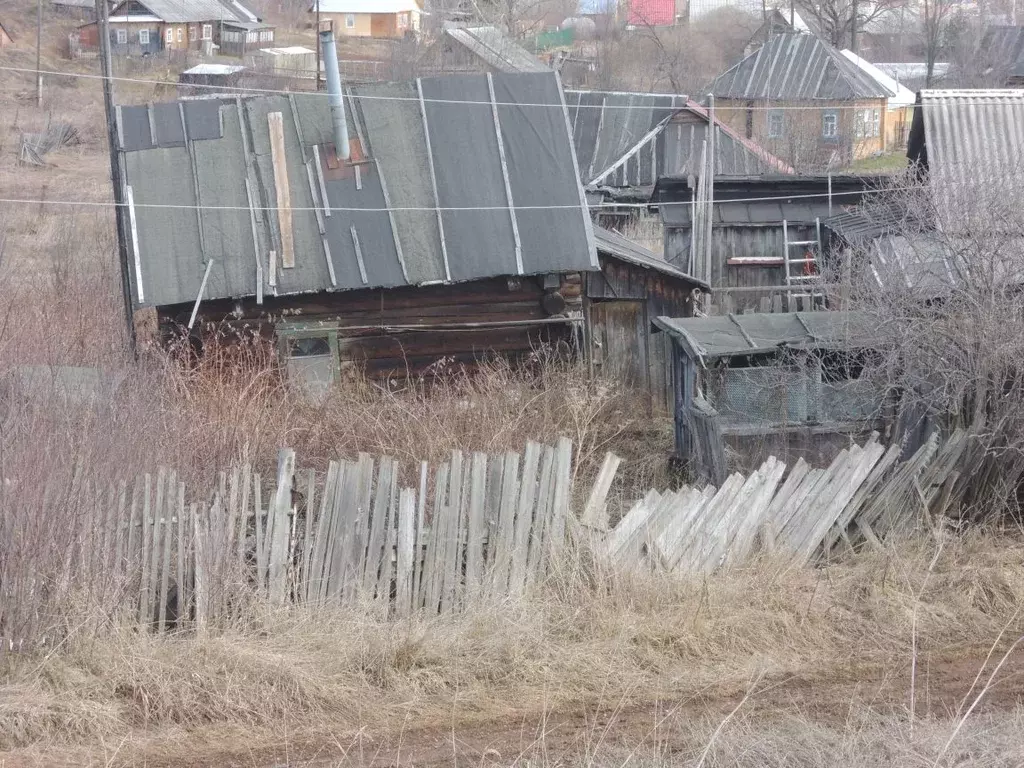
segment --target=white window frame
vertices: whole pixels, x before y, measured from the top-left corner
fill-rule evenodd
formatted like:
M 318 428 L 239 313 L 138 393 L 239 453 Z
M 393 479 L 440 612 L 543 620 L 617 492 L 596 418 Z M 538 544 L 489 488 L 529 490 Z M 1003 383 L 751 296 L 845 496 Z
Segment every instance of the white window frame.
M 179 27 L 177 31 L 177 42 L 180 43 L 184 42 L 184 29 Z
M 148 46 L 150 43 L 150 31 L 147 29 L 140 29 L 138 33 L 138 40 L 140 45 Z
M 116 31 L 116 40 L 118 45 L 123 45 L 127 44 L 128 40 L 128 33 L 126 29 L 117 28 Z
M 872 128 L 874 137 L 879 137 L 881 134 L 881 109 L 874 109 L 872 112 Z
M 839 134 L 839 124 L 838 113 L 834 111 L 822 112 L 822 129 L 821 134 L 824 139 L 837 139 Z
M 782 138 L 785 133 L 785 116 L 783 111 L 775 109 L 768 112 L 768 117 L 767 134 L 769 138 Z
M 174 41 L 174 29 L 169 26 L 166 30 L 165 37 L 166 44 L 173 45 Z
M 397 25 L 399 29 L 406 29 L 409 25 L 409 16 L 408 12 L 398 13 Z
M 354 29 L 356 26 L 356 15 L 351 13 L 346 15 L 345 24 L 346 29 Z
M 202 24 L 202 40 L 212 40 L 213 34 L 213 29 L 212 24 Z

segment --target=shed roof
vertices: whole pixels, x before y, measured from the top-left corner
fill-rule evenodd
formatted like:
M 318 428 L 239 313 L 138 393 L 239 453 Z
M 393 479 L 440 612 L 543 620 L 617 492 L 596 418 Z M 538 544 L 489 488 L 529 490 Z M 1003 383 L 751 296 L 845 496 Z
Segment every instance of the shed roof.
M 210 63 L 202 63 L 194 66 L 182 72 L 181 75 L 231 75 L 243 71 L 246 67 L 239 65 L 216 64 Z
M 496 71 L 510 73 L 543 72 L 552 70 L 495 26 L 461 26 L 449 22 L 445 24 L 444 33 L 446 37 L 464 47 Z
M 236 0 L 135 0 L 162 21 L 172 23 L 181 23 L 218 20 L 248 22 L 258 21 L 258 17 Z M 125 0 L 112 9 L 110 16 L 124 15 L 118 12 L 129 0 Z
M 758 100 L 766 98 L 789 101 L 807 101 L 816 100 L 845 101 L 863 99 L 889 98 L 895 95 L 817 36 L 807 33 L 794 33 L 771 37 L 764 45 L 719 76 L 711 85 L 710 90 L 717 98 Z
M 135 303 L 162 306 L 195 301 L 209 265 L 204 299 L 256 296 L 258 269 L 264 294 L 286 295 L 473 280 L 497 276 L 586 270 L 598 267 L 592 228 L 578 179 L 557 76 L 549 74 L 467 75 L 352 88 L 350 95 L 383 97 L 346 99 L 349 134 L 359 165 L 334 162 L 330 111 L 324 94 L 297 94 L 197 101 L 119 108 L 119 143 L 128 186 L 133 188 L 139 268 L 131 277 Z M 272 287 L 269 252 L 282 253 L 281 219 L 276 191 L 282 155 L 289 188 L 295 267 L 277 269 Z M 272 114 L 280 115 L 284 142 L 275 171 L 269 124 Z M 330 216 L 320 203 L 325 193 Z
M 594 232 L 598 252 L 640 267 L 653 270 L 673 278 L 692 283 L 706 292 L 711 292 L 711 286 L 704 281 L 694 277 L 672 265 L 668 264 L 657 254 L 627 238 L 611 230 L 595 225 Z
M 656 326 L 670 334 L 692 359 L 704 361 L 734 356 L 774 352 L 784 348 L 815 349 L 825 348 L 846 349 L 870 347 L 878 335 L 872 333 L 872 321 L 866 312 L 823 311 L 822 312 L 760 313 L 684 318 L 657 317 L 654 321 Z
M 566 91 L 566 97 L 582 177 L 587 187 L 652 187 L 660 176 L 699 172 L 700 145 L 706 136 L 709 117 L 707 109 L 683 95 L 611 92 L 603 91 Z M 792 173 L 792 168 L 716 119 L 718 130 L 715 156 L 717 172 L 723 174 Z M 690 125 L 671 125 L 684 117 L 683 113 L 690 118 Z M 666 141 L 665 130 L 674 130 L 675 134 Z

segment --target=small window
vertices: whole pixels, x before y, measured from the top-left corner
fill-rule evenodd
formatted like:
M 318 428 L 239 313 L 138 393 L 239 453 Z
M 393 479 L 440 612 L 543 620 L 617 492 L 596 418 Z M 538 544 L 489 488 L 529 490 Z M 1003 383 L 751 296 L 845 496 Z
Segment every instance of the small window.
M 296 338 L 289 340 L 289 357 L 296 358 L 326 356 L 331 355 L 330 343 L 328 337 L 322 337 Z
M 873 132 L 873 136 L 878 138 L 881 134 L 881 113 L 879 109 L 874 109 L 872 118 Z
M 347 29 L 354 29 L 356 25 L 356 19 L 355 14 L 346 14 L 345 25 Z
M 116 29 L 116 39 L 118 44 L 121 45 L 127 44 L 128 36 L 127 30 L 123 29 Z
M 822 113 L 822 137 L 831 140 L 835 140 L 838 136 L 838 113 L 834 111 L 827 111 Z
M 180 43 L 184 41 L 184 29 L 182 28 L 178 28 L 177 31 L 177 41 Z
M 784 134 L 784 113 L 780 110 L 772 110 L 768 112 L 768 134 L 769 138 L 781 138 Z
M 854 134 L 855 138 L 863 138 L 867 136 L 868 127 L 870 124 L 870 110 L 856 110 L 854 114 Z M 869 117 L 866 119 L 866 115 Z
M 408 13 L 399 13 L 398 16 L 397 24 L 399 28 L 408 28 Z
M 212 40 L 212 24 L 204 24 L 202 27 L 202 40 Z
M 150 42 L 150 30 L 139 30 L 138 36 L 139 44 L 144 46 L 148 46 Z
M 169 45 L 173 44 L 174 40 L 174 30 L 171 28 L 167 28 L 165 36 L 166 42 Z

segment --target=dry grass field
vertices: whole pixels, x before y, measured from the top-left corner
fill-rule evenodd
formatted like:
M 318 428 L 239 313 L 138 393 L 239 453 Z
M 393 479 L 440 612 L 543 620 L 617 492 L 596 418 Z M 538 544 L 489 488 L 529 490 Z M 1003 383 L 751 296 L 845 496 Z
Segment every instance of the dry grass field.
M 691 766 L 1018 766 L 1024 764 L 1024 544 L 1017 528 L 989 527 L 917 537 L 807 570 L 768 558 L 695 582 L 594 572 L 583 551 L 542 589 L 519 600 L 482 604 L 465 614 L 392 621 L 367 611 L 268 613 L 200 635 L 151 636 L 113 621 L 106 608 L 44 579 L 62 555 L 57 532 L 78 510 L 59 501 L 76 470 L 125 477 L 166 463 L 198 483 L 241 458 L 270 468 L 279 445 L 294 446 L 308 467 L 361 451 L 435 461 L 451 449 L 500 450 L 568 434 L 577 446 L 577 493 L 583 493 L 604 452 L 613 448 L 627 459 L 612 497 L 624 503 L 644 489 L 673 482 L 664 458 L 671 442 L 668 422 L 650 419 L 631 397 L 570 367 L 547 366 L 540 381 L 498 364 L 473 381 L 455 377 L 442 387 L 388 393 L 368 384 L 353 385 L 314 405 L 290 397 L 263 347 L 214 354 L 195 364 L 150 351 L 137 363 L 125 354 L 111 211 L 101 205 L 57 205 L 54 201 L 107 202 L 110 187 L 98 80 L 48 77 L 43 110 L 34 107 L 32 75 L 0 70 L 0 198 L 32 200 L 31 204 L 0 203 L 0 379 L 20 365 L 89 365 L 124 372 L 125 384 L 110 402 L 82 406 L 45 391 L 13 394 L 5 382 L 0 400 L 0 625 L 36 627 L 30 636 L 7 637 L 0 653 L 0 766 L 493 766 L 605 768 Z M 72 122 L 83 141 L 47 156 L 48 168 L 18 164 L 20 133 L 42 129 L 49 120 Z M 17 32 L 15 48 L 0 50 L 2 67 L 34 66 L 32 8 L 5 2 L 0 17 Z M 82 73 L 96 72 L 96 60 L 68 61 L 57 53 L 73 22 L 47 16 L 45 67 Z M 151 100 L 171 95 L 151 85 L 118 85 L 119 100 Z M 4 583 L 35 574 L 34 590 L 13 596 Z

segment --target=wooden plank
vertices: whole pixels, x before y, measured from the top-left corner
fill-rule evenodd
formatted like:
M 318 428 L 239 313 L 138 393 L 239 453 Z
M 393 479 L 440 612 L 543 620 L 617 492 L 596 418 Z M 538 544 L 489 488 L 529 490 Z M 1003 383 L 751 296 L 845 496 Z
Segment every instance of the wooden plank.
M 237 541 L 237 564 L 240 571 L 244 568 L 245 564 L 249 517 L 249 503 L 253 482 L 253 477 L 250 464 L 243 464 L 241 472 L 242 478 L 242 489 L 239 513 L 239 519 Z
M 293 449 L 284 448 L 279 451 L 276 490 L 267 514 L 273 516 L 273 532 L 270 548 L 268 577 L 269 581 L 268 590 L 271 604 L 279 606 L 284 604 L 287 596 L 287 565 L 292 504 L 291 497 L 294 480 L 295 466 L 295 453 Z
M 307 597 L 310 577 L 310 564 L 312 555 L 313 539 L 313 533 L 312 529 L 315 509 L 316 479 L 315 470 L 309 469 L 306 475 L 306 506 L 304 516 L 304 524 L 303 543 L 301 555 L 300 575 L 296 592 L 296 600 L 306 601 Z
M 172 520 L 176 507 L 178 485 L 175 472 L 171 472 L 167 484 L 167 496 L 168 502 L 165 506 L 160 522 L 163 529 L 163 552 L 160 573 L 158 614 L 157 619 L 158 633 L 163 634 L 166 629 L 166 622 L 168 603 L 168 592 L 170 584 L 170 575 L 172 568 L 172 541 L 174 528 L 172 524 Z
M 118 510 L 115 525 L 115 549 L 113 569 L 115 580 L 119 582 L 123 576 L 125 567 L 126 526 L 132 525 L 135 500 L 133 491 L 131 515 L 125 515 L 128 511 L 127 490 L 127 482 L 122 480 L 119 484 L 118 503 Z
M 566 524 L 569 514 L 569 503 L 571 491 L 572 457 L 572 444 L 569 439 L 564 437 L 559 439 L 556 445 L 556 454 L 554 486 L 552 497 L 552 504 L 549 546 L 549 551 L 556 562 L 564 546 Z
M 148 481 L 142 477 L 137 477 L 133 485 L 131 507 L 130 511 L 124 567 L 126 571 L 133 574 L 140 565 L 140 550 L 142 545 L 140 539 L 143 529 L 141 507 L 144 503 L 145 496 L 148 495 Z M 144 501 L 139 501 L 141 495 Z
M 618 467 L 622 459 L 609 451 L 606 455 L 581 517 L 581 524 L 600 531 L 609 531 L 609 524 L 606 501 Z
M 205 631 L 208 618 L 209 596 L 209 585 L 207 569 L 207 560 L 208 544 L 205 525 L 200 519 L 197 506 L 194 502 L 190 508 L 190 514 L 192 525 L 194 548 L 194 558 L 193 562 L 194 576 L 195 623 L 197 632 L 201 634 Z
M 382 457 L 379 461 L 377 477 L 371 514 L 368 519 L 368 535 L 365 553 L 360 568 L 360 576 L 364 595 L 369 598 L 374 598 L 380 570 L 383 565 L 383 558 L 387 532 L 394 462 L 389 457 Z
M 467 596 L 472 599 L 477 595 L 481 584 L 486 561 L 484 548 L 485 544 L 485 498 L 487 471 L 487 455 L 481 452 L 473 453 L 471 462 L 469 500 L 467 518 L 466 569 Z
M 176 611 L 179 627 L 188 615 L 185 583 L 186 579 L 186 571 L 185 567 L 187 546 L 186 541 L 186 533 L 185 518 L 186 514 L 185 501 L 185 482 L 179 482 L 175 507 L 176 525 L 176 586 L 177 602 Z
M 340 467 L 333 500 L 333 510 L 325 553 L 324 580 L 322 591 L 322 599 L 338 602 L 342 599 L 343 584 L 351 556 L 346 550 L 356 532 L 352 530 L 348 518 L 352 506 L 358 501 L 360 474 L 363 470 L 361 463 L 343 462 Z
M 416 528 L 416 494 L 414 489 L 401 489 L 399 501 L 397 526 L 395 612 L 400 617 L 408 615 L 414 608 L 412 596 L 414 552 Z
M 463 453 L 457 450 L 452 452 L 449 468 L 447 500 L 444 506 L 443 524 L 442 529 L 443 535 L 442 556 L 440 572 L 442 581 L 440 609 L 442 613 L 451 611 L 455 607 L 457 593 L 462 581 L 462 561 L 460 548 L 463 489 Z
M 425 515 L 427 491 L 429 478 L 429 467 L 427 461 L 422 461 L 420 465 L 420 479 L 417 500 L 414 557 L 413 565 L 414 569 L 414 578 L 412 590 L 413 610 L 417 610 L 422 606 L 421 587 L 425 561 L 424 550 L 427 545 L 427 538 L 425 528 Z
M 489 463 L 487 482 L 485 492 L 485 534 L 487 542 L 486 563 L 488 578 L 495 561 L 497 550 L 496 546 L 498 525 L 500 516 L 501 497 L 504 467 L 504 461 L 496 457 L 492 457 Z
M 489 572 L 489 590 L 492 596 L 501 596 L 507 593 L 508 576 L 511 564 L 511 550 L 514 539 L 514 522 L 518 492 L 518 479 L 520 455 L 513 452 L 507 452 L 503 460 L 502 481 L 498 514 L 497 528 L 493 538 L 495 553 L 494 563 Z
M 167 477 L 166 470 L 159 469 L 156 493 L 156 503 L 152 513 L 152 542 L 149 573 L 149 583 L 147 591 L 146 625 L 152 625 L 156 618 L 158 602 L 158 591 L 160 580 L 160 562 L 162 551 L 162 538 L 164 531 L 162 519 L 167 501 Z
M 536 507 L 527 556 L 528 583 L 542 580 L 546 563 L 544 555 L 544 542 L 548 526 L 550 522 L 551 500 L 553 490 L 555 450 L 550 446 L 543 446 L 540 473 L 538 482 Z
M 254 511 L 256 570 L 257 592 L 263 594 L 266 589 L 266 584 L 268 567 L 267 560 L 267 541 L 268 535 L 264 528 L 264 516 L 262 506 L 262 487 L 260 475 L 254 472 L 253 479 Z
M 290 189 L 288 176 L 282 112 L 272 112 L 267 115 L 278 219 L 281 241 L 281 266 L 286 269 L 295 267 L 294 239 Z
M 333 532 L 333 518 L 336 508 L 334 497 L 342 470 L 339 462 L 331 461 L 328 466 L 323 492 L 321 496 L 319 512 L 315 534 L 311 540 L 306 542 L 309 554 L 306 575 L 305 601 L 321 604 L 324 594 L 324 586 L 329 575 L 326 571 L 328 561 L 328 538 Z
M 136 295 L 137 303 L 141 305 L 145 300 L 143 283 L 140 251 L 133 191 L 132 187 L 129 185 L 125 187 L 129 217 L 133 257 L 134 262 Z
M 534 523 L 534 515 L 537 499 L 537 476 L 541 454 L 541 446 L 533 442 L 528 442 L 524 454 L 523 469 L 514 524 L 508 591 L 511 596 L 521 595 L 525 587 L 527 575 L 527 562 L 530 536 Z
M 319 145 L 314 145 L 314 162 L 324 215 L 327 217 L 331 217 L 331 210 L 323 175 Z
M 431 614 L 439 612 L 442 577 L 440 571 L 443 566 L 443 555 L 442 550 L 445 500 L 445 490 L 448 484 L 449 464 L 446 462 L 441 464 L 435 475 L 434 502 L 432 509 L 433 514 L 431 521 L 429 542 L 425 556 L 426 569 L 424 575 L 424 608 Z
M 398 489 L 398 477 L 400 473 L 400 465 L 392 460 L 385 500 L 387 512 L 385 519 L 385 535 L 378 569 L 378 575 L 375 587 L 374 598 L 386 604 L 391 601 L 391 589 L 395 564 L 394 557 L 396 542 L 396 526 L 399 496 Z

